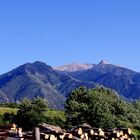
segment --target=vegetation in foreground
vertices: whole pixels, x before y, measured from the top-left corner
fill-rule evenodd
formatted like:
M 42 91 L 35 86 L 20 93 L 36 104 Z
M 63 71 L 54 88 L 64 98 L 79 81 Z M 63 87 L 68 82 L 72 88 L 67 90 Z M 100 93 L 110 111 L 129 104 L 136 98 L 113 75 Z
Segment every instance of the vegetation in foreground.
M 48 104 L 46 100 L 39 98 L 31 100 L 27 99 L 24 99 L 20 104 L 16 105 L 16 108 L 13 108 L 4 112 L 3 113 L 3 108 L 0 109 L 0 123 L 11 123 L 13 122 L 17 124 L 26 130 L 28 129 L 32 129 L 32 128 L 40 123 L 44 122 L 49 124 L 58 125 L 62 127 L 69 128 L 73 127 L 73 126 L 81 124 L 85 122 L 89 124 L 93 127 L 104 128 L 110 128 L 119 127 L 126 128 L 131 127 L 134 131 L 135 135 L 140 135 L 140 101 L 137 101 L 133 103 L 130 103 L 125 101 L 113 91 L 105 88 L 88 89 L 84 87 L 80 87 L 72 92 L 70 96 L 67 100 L 66 102 L 65 111 L 59 111 L 53 110 L 48 108 Z M 1 105 L 6 108 L 6 103 L 5 105 Z M 9 108 L 9 103 L 8 106 Z
M 46 100 L 41 98 L 36 98 L 38 99 L 28 100 L 30 99 L 25 99 L 14 108 L 13 107 L 12 103 L 10 103 L 11 107 L 10 109 L 9 103 L 2 103 L 0 109 L 0 124 L 4 124 L 15 123 L 20 127 L 21 127 L 25 130 L 29 130 L 31 129 L 40 123 L 45 122 L 49 124 L 56 125 L 60 125 L 58 126 L 64 127 L 65 125 L 66 120 L 66 116 L 64 111 L 56 110 L 55 110 L 48 108 L 48 104 Z M 13 104 L 15 104 L 14 102 Z
M 70 127 L 86 122 L 92 126 L 94 127 L 103 128 L 132 128 L 135 136 L 137 137 L 140 136 L 140 101 L 137 101 L 133 103 L 127 102 L 120 97 L 117 93 L 109 89 L 108 89 L 101 87 L 102 88 L 89 89 L 82 87 L 80 87 L 72 92 L 70 97 L 69 98 L 66 103 L 66 115 L 67 125 Z

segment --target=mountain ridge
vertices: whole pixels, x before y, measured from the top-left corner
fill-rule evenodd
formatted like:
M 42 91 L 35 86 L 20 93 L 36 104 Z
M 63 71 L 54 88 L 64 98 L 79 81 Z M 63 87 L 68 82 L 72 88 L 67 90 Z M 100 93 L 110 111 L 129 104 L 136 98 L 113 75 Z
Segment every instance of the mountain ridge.
M 62 73 L 66 73 L 66 74 L 70 75 L 75 78 L 84 81 L 89 81 L 97 83 L 106 87 L 109 88 L 116 90 L 119 94 L 127 98 L 131 99 L 136 99 L 140 97 L 139 91 L 140 87 L 139 88 L 140 78 L 140 73 L 134 71 L 127 68 L 114 65 L 108 62 L 102 60 L 100 63 L 96 64 L 94 64 L 94 67 L 90 69 L 81 71 L 70 72 L 62 71 Z
M 4 74 L 0 75 L 0 102 L 20 102 L 23 98 L 27 98 L 32 99 L 32 98 L 41 97 L 47 99 L 50 107 L 57 109 L 63 109 L 66 100 L 69 96 L 72 90 L 81 86 L 84 86 L 88 88 L 94 88 L 99 86 L 103 86 L 115 90 L 121 96 L 129 100 L 134 100 L 140 98 L 140 73 L 134 71 L 124 67 L 117 66 L 105 61 L 101 61 L 100 63 L 96 64 L 75 64 L 67 65 L 67 69 L 61 69 L 61 71 L 48 65 L 44 62 L 36 61 L 36 62 L 24 64 Z
M 64 105 L 66 99 L 69 95 L 71 91 L 77 87 L 81 86 L 85 86 L 93 88 L 97 85 L 93 82 L 84 82 L 74 78 L 68 75 L 63 75 L 53 70 L 51 66 L 49 66 L 42 62 L 38 61 L 37 61 L 33 63 L 27 63 L 20 66 L 7 73 L 0 75 L 0 101 L 7 102 L 15 102 L 20 101 L 24 98 L 28 98 L 30 99 L 38 97 L 46 98 L 48 100 L 50 107 L 55 108 L 61 109 L 65 106 Z

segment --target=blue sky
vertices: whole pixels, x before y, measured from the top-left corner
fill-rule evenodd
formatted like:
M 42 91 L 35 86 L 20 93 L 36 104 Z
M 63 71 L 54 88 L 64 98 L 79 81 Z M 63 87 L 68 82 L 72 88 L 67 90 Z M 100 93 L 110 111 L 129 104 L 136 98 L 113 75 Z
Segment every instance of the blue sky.
M 118 64 L 140 72 L 140 65 L 139 61 L 140 55 L 140 1 L 136 0 L 132 1 L 133 0 L 1 0 L 0 3 L 0 74 L 8 71 L 24 63 L 29 62 L 33 62 L 39 60 L 53 66 L 76 62 L 85 63 L 97 63 L 103 59 L 109 61 L 114 64 Z

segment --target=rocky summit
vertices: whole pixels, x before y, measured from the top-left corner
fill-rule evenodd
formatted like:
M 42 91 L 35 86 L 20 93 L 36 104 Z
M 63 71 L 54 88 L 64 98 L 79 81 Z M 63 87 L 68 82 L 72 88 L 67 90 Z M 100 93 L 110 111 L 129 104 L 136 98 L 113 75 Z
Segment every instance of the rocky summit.
M 67 72 L 67 75 L 69 75 L 75 78 L 76 79 L 87 82 L 94 82 L 97 84 L 102 85 L 108 88 L 110 88 L 117 91 L 119 95 L 120 95 L 129 100 L 134 100 L 140 98 L 140 73 L 134 71 L 127 68 L 111 64 L 109 62 L 102 60 L 101 62 L 97 64 L 92 64 L 95 66 L 91 68 L 86 70 L 80 71 L 71 72 Z M 66 74 L 66 71 L 62 71 L 60 72 L 65 72 Z

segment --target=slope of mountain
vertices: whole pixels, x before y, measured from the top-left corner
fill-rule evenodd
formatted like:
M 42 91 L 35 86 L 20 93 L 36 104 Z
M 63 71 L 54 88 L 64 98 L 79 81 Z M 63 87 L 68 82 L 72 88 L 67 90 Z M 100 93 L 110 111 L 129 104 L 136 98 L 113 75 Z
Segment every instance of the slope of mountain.
M 68 97 L 70 93 L 73 89 L 82 85 L 86 85 L 88 87 L 94 87 L 97 85 L 92 82 L 83 82 L 74 78 L 70 76 L 60 74 L 56 72 L 49 66 L 44 63 L 40 62 L 37 61 L 37 62 L 25 64 L 9 72 L 0 76 L 0 101 L 3 102 L 14 102 L 19 101 L 26 97 L 26 98 L 30 98 L 30 99 L 38 97 L 42 97 L 47 99 L 50 106 L 50 107 L 55 108 L 61 109 L 64 107 L 64 103 L 67 96 Z
M 51 107 L 57 108 L 62 108 L 63 102 L 64 104 L 65 99 L 61 94 L 57 92 L 53 86 L 56 84 L 57 84 L 57 75 L 52 69 L 52 68 L 43 63 L 37 62 L 36 62 L 32 64 L 28 63 L 19 67 L 15 69 L 10 72 L 0 76 L 0 90 L 6 95 L 7 101 L 12 102 L 19 101 L 26 97 L 31 99 L 39 96 L 40 97 L 47 98 L 49 103 Z M 58 103 L 57 105 L 55 104 Z
M 66 71 L 62 71 L 60 72 L 66 73 L 71 76 L 77 79 L 87 82 L 94 82 L 109 88 L 116 90 L 118 93 L 126 98 L 131 99 L 136 99 L 140 98 L 140 73 L 138 73 L 134 71 L 130 70 L 126 68 L 114 65 L 111 64 L 107 62 L 102 60 L 99 64 L 95 65 L 96 64 L 92 64 L 95 66 L 91 68 L 86 70 L 80 71 L 69 72 L 68 70 Z
M 113 65 L 105 61 L 101 61 L 98 65 L 92 64 L 74 64 L 68 65 L 61 67 L 55 68 L 55 70 L 51 67 L 42 62 L 37 61 L 33 63 L 27 63 L 18 67 L 11 71 L 0 76 L 0 102 L 16 102 L 21 100 L 26 97 L 31 99 L 38 97 L 42 97 L 47 99 L 50 107 L 59 109 L 63 109 L 65 101 L 73 89 L 77 88 L 80 86 L 85 86 L 89 88 L 93 88 L 97 86 L 103 85 L 104 86 L 115 90 L 122 96 L 128 99 L 136 99 L 140 98 L 140 73 L 133 71 L 123 67 Z

